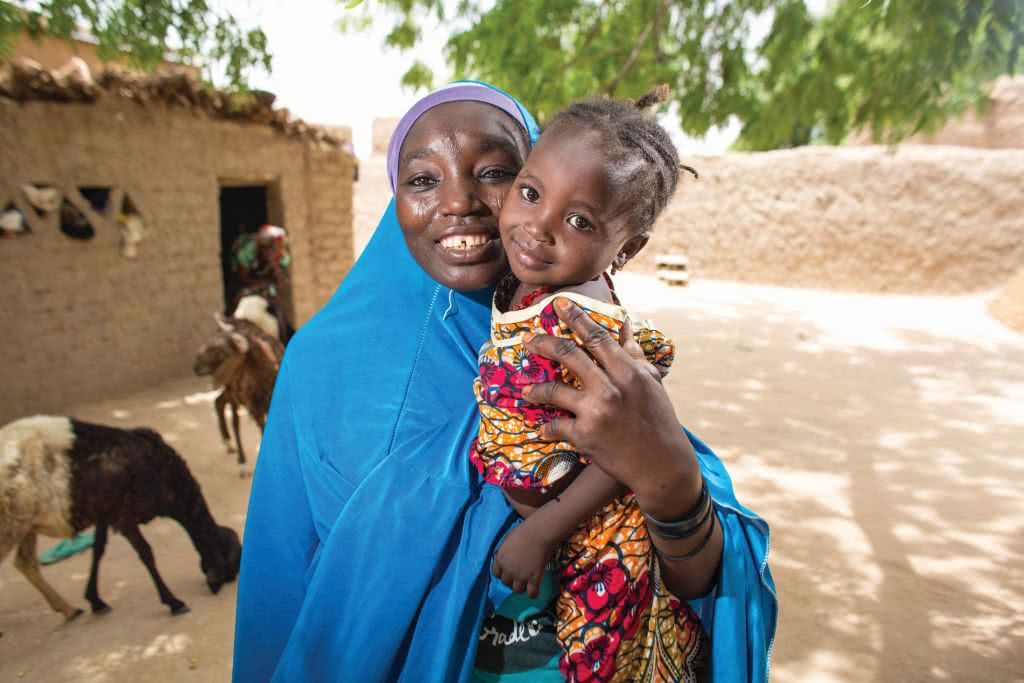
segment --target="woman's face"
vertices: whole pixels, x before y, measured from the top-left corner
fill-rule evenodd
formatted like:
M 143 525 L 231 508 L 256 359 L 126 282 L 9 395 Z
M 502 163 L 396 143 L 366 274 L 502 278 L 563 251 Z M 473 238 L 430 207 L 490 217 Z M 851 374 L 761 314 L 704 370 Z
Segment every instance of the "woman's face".
M 429 275 L 444 286 L 460 291 L 475 291 L 494 284 L 507 272 L 508 264 L 499 236 L 498 219 L 502 203 L 529 150 L 527 134 L 510 116 L 487 104 L 467 101 L 446 103 L 430 109 L 418 119 L 404 140 L 400 152 L 395 194 L 397 217 L 411 254 Z

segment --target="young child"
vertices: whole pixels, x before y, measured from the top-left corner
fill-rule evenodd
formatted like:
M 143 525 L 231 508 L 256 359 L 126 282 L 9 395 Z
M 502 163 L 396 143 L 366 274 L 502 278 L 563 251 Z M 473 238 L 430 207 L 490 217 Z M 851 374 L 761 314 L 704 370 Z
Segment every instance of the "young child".
M 643 111 L 665 99 L 668 88 L 662 85 L 635 103 L 612 100 L 576 102 L 554 117 L 521 170 L 503 206 L 499 228 L 513 273 L 495 292 L 490 341 L 480 350 L 480 376 L 474 385 L 482 420 L 470 458 L 489 483 L 499 485 L 525 520 L 508 534 L 496 555 L 492 571 L 515 590 L 537 596 L 548 564 L 553 560 L 560 585 L 555 628 L 564 652 L 559 667 L 569 681 L 692 681 L 705 673 L 708 645 L 695 613 L 661 587 L 653 548 L 642 513 L 631 494 L 567 443 L 543 441 L 539 427 L 563 412 L 524 401 L 522 387 L 560 379 L 578 386 L 578 379 L 555 363 L 524 350 L 523 335 L 541 332 L 579 341 L 553 309 L 556 297 L 571 299 L 617 340 L 629 315 L 618 303 L 607 269 L 619 270 L 646 245 L 651 227 L 675 191 L 681 166 L 669 134 Z M 628 321 L 648 360 L 664 374 L 673 360 L 673 343 L 647 323 Z

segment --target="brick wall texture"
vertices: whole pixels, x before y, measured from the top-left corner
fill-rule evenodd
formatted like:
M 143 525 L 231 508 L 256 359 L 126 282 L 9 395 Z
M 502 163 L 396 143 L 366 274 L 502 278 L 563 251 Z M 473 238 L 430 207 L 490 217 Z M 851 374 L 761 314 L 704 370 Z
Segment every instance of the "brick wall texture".
M 652 269 L 656 253 L 687 254 L 692 277 L 734 280 L 780 285 L 872 292 L 957 293 L 987 290 L 1003 284 L 1024 262 L 1024 198 L 1020 179 L 1024 177 L 1024 150 L 992 150 L 975 148 L 907 145 L 892 149 L 881 147 L 808 147 L 772 152 L 684 158 L 702 174 L 699 180 L 686 179 L 656 226 L 651 242 L 629 268 Z
M 393 196 L 388 182 L 386 168 L 386 156 L 382 153 L 374 153 L 371 157 L 360 162 L 360 176 L 354 191 L 354 220 L 355 254 L 359 254 L 368 242 Z
M 293 303 L 298 323 L 306 321 L 329 297 L 353 263 L 351 157 L 335 147 L 288 137 L 266 126 L 212 120 L 200 111 L 160 104 L 143 105 L 108 95 L 93 104 L 0 101 L 0 209 L 12 202 L 28 214 L 28 206 L 18 187 L 23 183 L 50 184 L 69 194 L 81 186 L 106 186 L 131 197 L 145 221 L 146 233 L 135 259 L 126 259 L 119 250 L 119 233 L 112 216 L 86 212 L 97 232 L 91 241 L 71 240 L 59 230 L 59 216 L 31 217 L 32 233 L 0 241 L 0 305 L 2 388 L 0 392 L 0 422 L 35 412 L 55 412 L 70 404 L 112 396 L 190 372 L 195 350 L 215 330 L 211 315 L 223 307 L 223 286 L 220 266 L 219 191 L 220 184 L 270 184 L 274 203 L 269 217 L 288 229 L 293 256 Z

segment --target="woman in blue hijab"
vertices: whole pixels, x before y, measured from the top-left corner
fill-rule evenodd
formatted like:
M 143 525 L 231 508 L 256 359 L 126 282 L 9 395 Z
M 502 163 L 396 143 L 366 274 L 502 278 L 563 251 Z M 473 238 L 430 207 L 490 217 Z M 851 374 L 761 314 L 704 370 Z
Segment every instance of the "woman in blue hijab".
M 389 147 L 388 172 L 399 203 L 391 202 L 368 246 L 333 298 L 291 341 L 279 375 L 253 481 L 239 585 L 234 658 L 234 681 L 471 681 L 474 677 L 474 661 L 484 619 L 514 601 L 509 590 L 490 575 L 491 558 L 501 538 L 518 519 L 497 487 L 483 485 L 466 456 L 479 420 L 471 389 L 477 370 L 477 350 L 488 335 L 492 288 L 508 267 L 496 233 L 500 204 L 538 132 L 531 115 L 508 95 L 483 84 L 462 81 L 427 96 L 403 117 Z M 768 526 L 736 501 L 725 467 L 705 445 L 687 433 L 682 456 L 663 446 L 664 428 L 647 437 L 645 472 L 697 463 L 717 506 L 722 560 L 709 595 L 692 602 L 711 641 L 711 678 L 716 681 L 764 681 L 775 628 L 777 605 L 767 562 Z M 655 405 L 672 420 L 671 404 L 661 388 L 641 406 Z M 631 468 L 613 464 L 608 469 L 627 485 L 637 484 Z M 551 680 L 538 674 L 489 680 Z M 659 503 L 681 495 L 670 491 L 649 498 Z

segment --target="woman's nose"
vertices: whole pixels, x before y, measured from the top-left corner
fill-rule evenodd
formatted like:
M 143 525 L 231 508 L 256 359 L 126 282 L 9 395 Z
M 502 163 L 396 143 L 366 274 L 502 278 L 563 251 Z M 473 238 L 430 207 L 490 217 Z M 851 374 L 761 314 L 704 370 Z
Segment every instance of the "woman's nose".
M 441 210 L 444 215 L 466 216 L 478 212 L 481 203 L 477 190 L 476 183 L 468 179 L 458 178 L 447 178 L 441 185 Z

